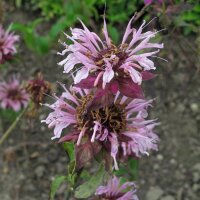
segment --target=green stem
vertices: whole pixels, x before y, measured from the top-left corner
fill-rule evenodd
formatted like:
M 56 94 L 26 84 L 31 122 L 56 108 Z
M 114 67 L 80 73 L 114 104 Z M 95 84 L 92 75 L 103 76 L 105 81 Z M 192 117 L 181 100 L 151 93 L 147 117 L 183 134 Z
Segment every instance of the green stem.
M 28 105 L 17 117 L 13 123 L 11 125 L 6 131 L 0 139 L 0 147 L 3 143 L 9 136 L 12 131 L 16 126 L 26 111 L 28 107 Z

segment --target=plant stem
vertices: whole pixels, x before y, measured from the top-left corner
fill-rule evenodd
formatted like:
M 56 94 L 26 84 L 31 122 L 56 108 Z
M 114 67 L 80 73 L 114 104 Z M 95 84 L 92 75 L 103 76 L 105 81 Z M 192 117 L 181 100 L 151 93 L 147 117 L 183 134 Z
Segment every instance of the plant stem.
M 138 13 L 136 11 L 136 16 L 134 20 L 135 23 L 144 13 L 147 7 L 149 7 L 149 5 L 147 4 L 145 5 L 144 6 Z
M 23 108 L 25 109 L 19 114 L 15 120 L 11 125 L 6 131 L 0 139 L 0 147 L 3 143 L 9 136 L 12 131 L 16 126 L 26 111 L 29 106 L 25 107 L 27 108 Z

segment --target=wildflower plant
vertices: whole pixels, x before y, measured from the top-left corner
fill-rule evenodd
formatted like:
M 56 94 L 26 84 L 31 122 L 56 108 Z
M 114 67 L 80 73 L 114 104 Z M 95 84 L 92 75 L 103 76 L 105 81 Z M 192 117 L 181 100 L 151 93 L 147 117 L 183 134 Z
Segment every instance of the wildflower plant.
M 155 131 L 155 127 L 159 124 L 156 119 L 148 119 L 148 112 L 154 100 L 146 100 L 141 86 L 144 80 L 148 80 L 156 76 L 151 72 L 156 69 L 152 58 L 163 48 L 163 44 L 154 43 L 150 41 L 159 32 L 155 31 L 143 31 L 148 24 L 144 21 L 138 29 L 131 27 L 135 17 L 132 17 L 127 26 L 120 45 L 114 44 L 108 34 L 106 22 L 104 17 L 103 33 L 104 37 L 103 41 L 96 33 L 90 31 L 80 19 L 83 28 L 71 28 L 71 35 L 65 34 L 71 42 L 70 44 L 63 43 L 65 49 L 59 54 L 66 57 L 62 61 L 57 64 L 64 66 L 64 73 L 70 73 L 73 79 L 73 83 L 68 89 L 66 85 L 61 84 L 63 91 L 61 96 L 54 95 L 55 102 L 45 105 L 52 110 L 46 119 L 42 120 L 42 123 L 46 123 L 48 127 L 53 129 L 53 134 L 52 139 L 62 143 L 69 156 L 71 161 L 69 164 L 68 175 L 61 179 L 55 180 L 60 183 L 66 180 L 71 187 L 69 189 L 76 198 L 99 199 L 109 199 L 126 200 L 137 199 L 135 183 L 126 180 L 126 183 L 121 184 L 119 179 L 114 175 L 118 171 L 131 160 L 136 166 L 139 159 L 145 156 L 149 156 L 152 151 L 157 151 L 159 139 Z M 77 180 L 83 178 L 81 175 L 88 166 L 99 164 L 99 170 L 89 179 L 83 180 L 83 184 L 77 187 Z M 107 186 L 99 186 L 107 182 Z M 55 192 L 55 187 L 51 190 Z
M 29 104 L 29 99 L 30 97 L 20 80 L 18 75 L 13 75 L 12 77 L 11 75 L 7 81 L 0 81 L 0 115 L 1 117 L 9 119 L 9 121 L 12 121 L 12 123 L 9 127 L 3 134 L 0 138 L 0 146 L 2 145 L 4 141 L 8 138 L 10 134 L 25 113 L 26 110 Z
M 41 73 L 38 73 L 36 77 L 35 78 L 28 81 L 21 82 L 18 75 L 13 75 L 9 77 L 7 81 L 4 80 L 0 81 L 0 115 L 1 117 L 9 119 L 10 122 L 12 122 L 10 126 L 9 127 L 0 138 L 0 146 L 7 139 L 12 131 L 16 126 L 22 118 L 24 115 L 29 118 L 37 117 L 35 116 L 40 112 L 39 107 L 44 100 L 44 96 L 50 92 L 51 88 L 50 83 L 44 79 Z

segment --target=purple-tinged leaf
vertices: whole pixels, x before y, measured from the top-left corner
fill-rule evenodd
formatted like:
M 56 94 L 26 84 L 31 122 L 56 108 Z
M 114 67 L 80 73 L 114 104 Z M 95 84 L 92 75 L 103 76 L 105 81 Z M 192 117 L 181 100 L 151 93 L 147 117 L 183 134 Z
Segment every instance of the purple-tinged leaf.
M 78 134 L 80 134 L 78 132 L 75 132 L 67 134 L 59 139 L 58 143 L 60 143 L 70 141 L 76 142 L 78 138 Z
M 143 71 L 142 73 L 141 71 L 142 77 L 142 79 L 145 80 L 149 80 L 155 78 L 157 75 L 147 71 Z
M 119 91 L 124 95 L 131 98 L 144 98 L 144 96 L 143 91 L 140 85 L 133 83 L 133 82 L 131 78 L 122 78 L 124 79 L 120 79 L 119 87 Z
M 90 75 L 85 79 L 81 80 L 79 83 L 75 84 L 75 87 L 78 87 L 84 89 L 90 89 L 94 87 L 94 83 L 96 78 L 96 76 L 92 76 Z

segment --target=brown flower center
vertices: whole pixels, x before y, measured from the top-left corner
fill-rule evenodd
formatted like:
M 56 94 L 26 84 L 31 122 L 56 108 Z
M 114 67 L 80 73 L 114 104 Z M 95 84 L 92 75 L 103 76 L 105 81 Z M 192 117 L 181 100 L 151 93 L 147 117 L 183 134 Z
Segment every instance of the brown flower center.
M 77 115 L 78 129 L 81 130 L 86 123 L 88 127 L 93 127 L 94 125 L 94 121 L 98 121 L 102 126 L 104 128 L 108 129 L 108 131 L 118 133 L 126 129 L 126 118 L 125 105 L 117 104 L 113 104 L 99 108 L 94 109 L 90 109 L 90 103 L 93 97 L 92 95 L 87 95 L 80 100 L 81 104 L 77 107 L 76 112 L 77 110 Z
M 8 92 L 7 96 L 9 99 L 16 100 L 21 100 L 21 98 L 22 98 L 19 90 L 14 89 L 10 89 Z
M 95 58 L 95 64 L 101 68 L 103 67 L 105 63 L 104 59 L 109 59 L 109 61 L 116 70 L 119 70 L 119 68 L 123 63 L 127 57 L 127 53 L 125 51 L 126 47 L 120 48 L 119 48 L 114 45 L 112 45 L 112 46 L 106 49 L 104 49 L 101 51 L 99 53 L 98 57 Z
M 38 105 L 43 102 L 45 95 L 49 93 L 51 89 L 50 83 L 49 82 L 44 80 L 42 74 L 40 73 L 39 72 L 36 76 L 36 78 L 32 80 L 30 80 L 26 87 L 26 89 L 31 95 L 32 99 L 36 105 Z
M 88 113 L 87 111 L 89 103 L 93 98 L 93 95 L 87 95 L 83 97 L 78 101 L 80 101 L 80 105 L 76 108 L 76 111 L 77 115 L 76 115 L 78 127 L 79 131 L 80 129 L 81 131 L 84 126 L 86 122 L 87 124 L 90 120 L 87 117 Z

